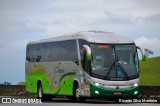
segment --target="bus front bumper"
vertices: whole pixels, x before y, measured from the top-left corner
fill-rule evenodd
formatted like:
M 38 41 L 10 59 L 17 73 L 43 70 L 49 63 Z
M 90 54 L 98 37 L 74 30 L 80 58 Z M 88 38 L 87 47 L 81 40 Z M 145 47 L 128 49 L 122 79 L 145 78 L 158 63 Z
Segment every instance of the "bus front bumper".
M 140 86 L 133 87 L 129 88 L 118 89 L 114 88 L 106 88 L 94 85 L 95 84 L 90 84 L 90 93 L 91 97 L 106 97 L 121 98 L 129 98 L 127 97 L 131 98 L 138 97 L 140 93 Z

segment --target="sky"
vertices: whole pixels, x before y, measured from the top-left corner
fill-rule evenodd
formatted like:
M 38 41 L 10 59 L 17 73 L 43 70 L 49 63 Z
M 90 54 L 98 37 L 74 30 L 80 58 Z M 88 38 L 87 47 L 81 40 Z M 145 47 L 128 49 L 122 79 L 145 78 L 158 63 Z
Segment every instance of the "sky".
M 125 36 L 132 38 L 135 42 L 138 47 L 147 48 L 154 52 L 154 55 L 151 57 L 160 56 L 160 4 L 160 0 L 0 0 L 0 63 L 1 68 L 0 73 L 0 84 L 6 81 L 16 85 L 18 82 L 25 81 L 25 54 L 26 46 L 27 42 L 32 41 L 38 40 L 50 37 L 59 36 L 65 34 L 81 31 L 96 30 L 112 32 Z

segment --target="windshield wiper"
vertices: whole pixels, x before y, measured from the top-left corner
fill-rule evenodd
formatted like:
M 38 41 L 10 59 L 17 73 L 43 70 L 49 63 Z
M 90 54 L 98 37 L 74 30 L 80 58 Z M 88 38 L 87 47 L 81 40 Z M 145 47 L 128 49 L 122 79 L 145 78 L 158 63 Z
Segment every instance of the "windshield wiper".
M 128 80 L 129 78 L 129 77 L 127 73 L 121 64 L 118 63 L 118 65 L 122 70 L 124 74 L 127 78 Z
M 113 62 L 109 69 L 107 73 L 104 78 L 105 81 L 108 77 L 113 67 L 113 65 L 114 67 L 116 62 L 114 60 L 114 64 Z
M 104 78 L 105 81 L 107 79 L 109 75 L 112 70 L 112 69 L 115 65 L 116 64 L 119 64 L 118 65 L 118 67 L 117 66 L 117 65 L 116 66 L 116 75 L 117 73 L 117 69 L 119 67 L 121 68 L 123 72 L 127 79 L 129 79 L 129 77 L 126 71 L 120 63 L 118 63 L 118 57 L 117 57 L 116 61 L 113 63 L 112 64 L 109 69 L 107 73 Z
M 116 60 L 118 61 L 115 62 L 119 65 L 117 66 L 121 68 L 119 69 L 123 69 L 122 70 L 127 79 L 129 79 L 129 77 L 126 71 L 120 63 L 117 62 L 120 60 L 118 60 L 118 56 Z M 117 68 L 116 70 L 116 75 L 117 73 Z

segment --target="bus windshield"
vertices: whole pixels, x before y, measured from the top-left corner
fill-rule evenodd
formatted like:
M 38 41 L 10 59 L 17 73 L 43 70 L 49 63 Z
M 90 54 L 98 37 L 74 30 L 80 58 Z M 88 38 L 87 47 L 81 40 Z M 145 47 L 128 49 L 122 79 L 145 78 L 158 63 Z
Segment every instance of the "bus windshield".
M 119 45 L 97 44 L 90 44 L 91 49 L 92 53 L 92 60 L 91 64 L 92 74 L 93 77 L 102 79 L 107 80 L 129 80 L 134 79 L 139 77 L 139 66 L 137 52 L 136 47 L 134 44 L 130 45 Z

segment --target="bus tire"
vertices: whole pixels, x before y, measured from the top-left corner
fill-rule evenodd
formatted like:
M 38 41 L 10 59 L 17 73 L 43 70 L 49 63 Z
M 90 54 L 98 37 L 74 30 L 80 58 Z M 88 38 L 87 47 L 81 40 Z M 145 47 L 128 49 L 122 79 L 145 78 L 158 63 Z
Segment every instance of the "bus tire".
M 80 89 L 78 84 L 77 83 L 74 89 L 74 101 L 76 102 L 80 102 L 78 103 L 83 102 L 85 101 L 85 98 L 80 96 Z
M 40 99 L 43 99 L 43 93 L 42 84 L 40 83 L 38 83 L 37 91 L 37 95 L 38 97 L 36 98 Z
M 43 101 L 52 101 L 53 96 L 49 95 L 43 94 L 43 90 L 42 85 L 41 83 L 38 83 L 37 95 L 38 97 L 37 98 L 42 100 Z

